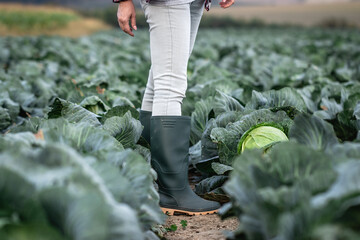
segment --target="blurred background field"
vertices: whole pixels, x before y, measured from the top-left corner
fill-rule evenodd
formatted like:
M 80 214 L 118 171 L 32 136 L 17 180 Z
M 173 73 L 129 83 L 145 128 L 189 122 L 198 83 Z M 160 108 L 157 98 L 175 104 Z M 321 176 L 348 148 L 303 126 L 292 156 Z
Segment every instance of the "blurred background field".
M 304 1 L 286 0 L 281 1 L 261 0 L 252 2 L 237 1 L 236 5 L 228 9 L 222 9 L 218 7 L 218 2 L 214 1 L 210 11 L 204 14 L 201 24 L 201 28 L 211 28 L 216 27 L 220 28 L 231 27 L 258 27 L 269 26 L 273 27 L 292 26 L 338 28 L 358 28 L 360 25 L 360 1 L 337 1 L 321 0 Z M 11 1 L 11 3 L 4 1 L 0 1 L 0 36 L 13 35 L 37 35 L 42 34 L 75 37 L 87 35 L 100 30 L 104 30 L 114 27 L 118 27 L 116 16 L 117 6 L 110 1 L 103 1 L 94 0 L 84 1 L 80 0 L 76 1 L 51 1 L 30 0 L 26 1 Z M 137 26 L 142 29 L 147 27 L 143 13 L 139 6 L 139 1 L 134 1 L 137 7 Z
M 99 30 L 109 29 L 109 26 L 99 19 L 81 16 L 78 12 L 71 9 L 52 5 L 36 5 L 4 3 L 0 3 L 0 35 L 4 36 L 8 35 L 12 36 L 35 35 L 43 34 L 52 35 L 59 35 L 72 37 L 76 37 L 93 33 Z
M 360 27 L 360 2 L 333 2 L 331 3 L 316 3 L 294 4 L 263 6 L 239 6 L 227 9 L 214 8 L 205 16 L 210 17 L 223 17 L 228 16 L 237 20 L 250 21 L 257 19 L 267 24 L 281 24 L 307 26 L 318 26 L 331 27 L 332 25 L 337 26 L 353 26 Z

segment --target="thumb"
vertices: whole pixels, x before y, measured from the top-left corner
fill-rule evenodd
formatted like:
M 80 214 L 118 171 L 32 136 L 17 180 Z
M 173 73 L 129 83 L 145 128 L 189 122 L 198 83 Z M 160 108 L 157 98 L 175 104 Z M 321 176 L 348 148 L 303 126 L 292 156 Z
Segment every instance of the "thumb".
M 136 16 L 134 12 L 131 17 L 131 25 L 134 30 L 137 30 L 136 21 Z

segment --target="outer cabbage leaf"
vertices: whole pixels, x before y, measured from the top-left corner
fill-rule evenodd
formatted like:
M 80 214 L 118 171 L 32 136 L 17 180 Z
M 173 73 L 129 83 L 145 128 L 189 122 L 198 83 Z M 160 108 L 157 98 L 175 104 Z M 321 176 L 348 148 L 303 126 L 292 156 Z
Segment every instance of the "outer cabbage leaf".
M 52 104 L 50 112 L 48 114 L 48 119 L 62 117 L 66 118 L 69 122 L 86 122 L 94 126 L 100 126 L 100 123 L 98 119 L 99 116 L 76 104 L 70 102 L 59 98 L 56 98 Z
M 215 116 L 218 116 L 220 113 L 232 111 L 238 111 L 242 112 L 244 109 L 244 107 L 234 98 L 218 90 L 217 91 L 217 92 L 214 99 L 214 107 L 213 107 L 215 114 Z
M 89 96 L 82 100 L 82 101 L 79 105 L 92 112 L 96 114 L 104 113 L 110 109 L 110 107 L 105 104 L 98 96 Z
M 72 149 L 63 145 L 54 145 L 50 144 L 37 150 L 26 148 L 16 152 L 15 149 L 7 152 L 0 157 L 1 167 L 10 174 L 16 174 L 29 183 L 36 191 L 30 191 L 31 195 L 24 193 L 23 200 L 31 199 L 36 196 L 51 223 L 63 232 L 67 237 L 75 239 L 105 239 L 113 237 L 131 239 L 141 239 L 143 238 L 137 218 L 134 211 L 127 205 L 121 203 L 117 203 L 113 196 L 106 187 L 103 181 L 95 171 L 87 163 L 95 160 L 90 158 L 85 159 L 80 156 Z M 13 186 L 14 182 L 8 181 L 9 175 L 1 174 L 0 186 Z M 15 208 L 21 211 L 24 206 L 15 204 Z M 5 194 L 0 196 L 8 199 L 11 195 Z M 32 189 L 24 186 L 24 189 Z
M 126 148 L 134 147 L 135 145 L 138 141 L 140 139 L 143 128 L 139 120 L 137 120 L 132 117 L 130 112 L 127 112 L 123 117 L 119 117 L 115 116 L 110 118 L 106 120 L 103 126 L 103 129 L 107 131 L 114 137 Z
M 237 234 L 246 234 L 247 238 L 252 239 L 264 239 L 273 238 L 280 234 L 283 224 L 283 217 L 287 214 L 293 214 L 297 211 L 307 211 L 310 205 L 301 208 L 304 204 L 309 203 L 311 195 L 325 191 L 333 183 L 336 178 L 336 174 L 332 167 L 332 162 L 326 154 L 317 151 L 305 146 L 289 142 L 284 142 L 274 146 L 269 154 L 263 154 L 261 150 L 249 150 L 237 157 L 233 165 L 234 169 L 231 173 L 229 181 L 224 186 L 225 192 L 229 195 L 232 200 L 233 213 L 238 214 L 239 219 L 242 224 Z
M 306 114 L 302 114 L 295 117 L 294 124 L 291 128 L 289 133 L 289 137 L 291 140 L 295 140 L 299 143 L 306 145 L 314 149 L 319 150 L 327 150 L 334 146 L 338 141 L 333 128 L 332 125 L 317 117 Z
M 271 90 L 261 93 L 254 90 L 252 94 L 251 101 L 246 106 L 247 109 L 258 109 L 265 108 L 284 107 L 291 106 L 295 108 L 300 111 L 306 111 L 307 109 L 306 105 L 303 99 L 299 93 L 295 90 L 288 87 L 286 87 L 279 90 Z
M 64 143 L 76 149 L 80 152 L 87 154 L 99 155 L 105 152 L 114 151 L 122 151 L 124 148 L 120 142 L 118 141 L 106 131 L 100 128 L 94 127 L 86 122 L 74 123 L 69 123 L 67 119 L 61 118 L 51 119 L 42 122 L 39 127 L 43 134 L 44 138 L 47 142 L 60 143 L 58 142 Z

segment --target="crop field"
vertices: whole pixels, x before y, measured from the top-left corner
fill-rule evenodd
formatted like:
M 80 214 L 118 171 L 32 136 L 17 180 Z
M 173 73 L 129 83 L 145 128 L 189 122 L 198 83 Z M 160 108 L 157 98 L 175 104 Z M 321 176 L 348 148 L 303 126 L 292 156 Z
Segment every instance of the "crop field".
M 316 240 L 342 239 L 355 240 L 360 238 L 360 32 L 356 30 L 332 30 L 289 28 L 261 28 L 253 29 L 200 30 L 188 67 L 188 89 L 182 105 L 183 115 L 191 116 L 191 130 L 189 165 L 195 192 L 202 197 L 223 203 L 218 215 L 225 219 L 237 219 L 238 224 L 233 222 L 215 223 L 206 222 L 198 229 L 200 221 L 186 220 L 188 216 L 175 216 L 166 227 L 167 216 L 160 209 L 156 181 L 157 174 L 150 166 L 151 156 L 148 143 L 140 136 L 143 128 L 139 120 L 139 110 L 147 79 L 150 62 L 148 31 L 138 30 L 134 38 L 127 37 L 119 30 L 111 30 L 75 39 L 55 36 L 0 37 L 0 182 L 0 240 L 42 240 L 167 239 Z

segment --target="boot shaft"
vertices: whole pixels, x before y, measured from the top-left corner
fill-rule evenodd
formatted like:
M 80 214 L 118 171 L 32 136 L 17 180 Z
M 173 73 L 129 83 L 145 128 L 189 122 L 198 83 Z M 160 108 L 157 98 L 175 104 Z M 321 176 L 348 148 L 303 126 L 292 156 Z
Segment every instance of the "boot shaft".
M 158 175 L 158 181 L 160 200 L 160 205 L 164 212 L 168 212 L 173 215 L 175 211 L 191 215 L 202 214 L 215 213 L 220 206 L 219 203 L 205 200 L 196 195 L 192 190 L 188 182 L 189 147 L 190 129 L 190 117 L 182 116 L 152 116 L 150 129 L 151 143 L 151 162 L 152 166 Z
M 140 110 L 139 119 L 139 120 L 144 127 L 141 135 L 147 142 L 148 143 L 150 144 L 150 120 L 153 112 L 149 111 Z
M 189 140 L 190 134 L 190 117 L 184 116 L 153 116 L 151 119 L 151 155 L 152 157 L 151 162 L 152 166 L 158 174 L 158 182 L 160 189 L 175 190 L 180 190 L 185 188 L 188 183 L 187 177 L 188 177 Z

